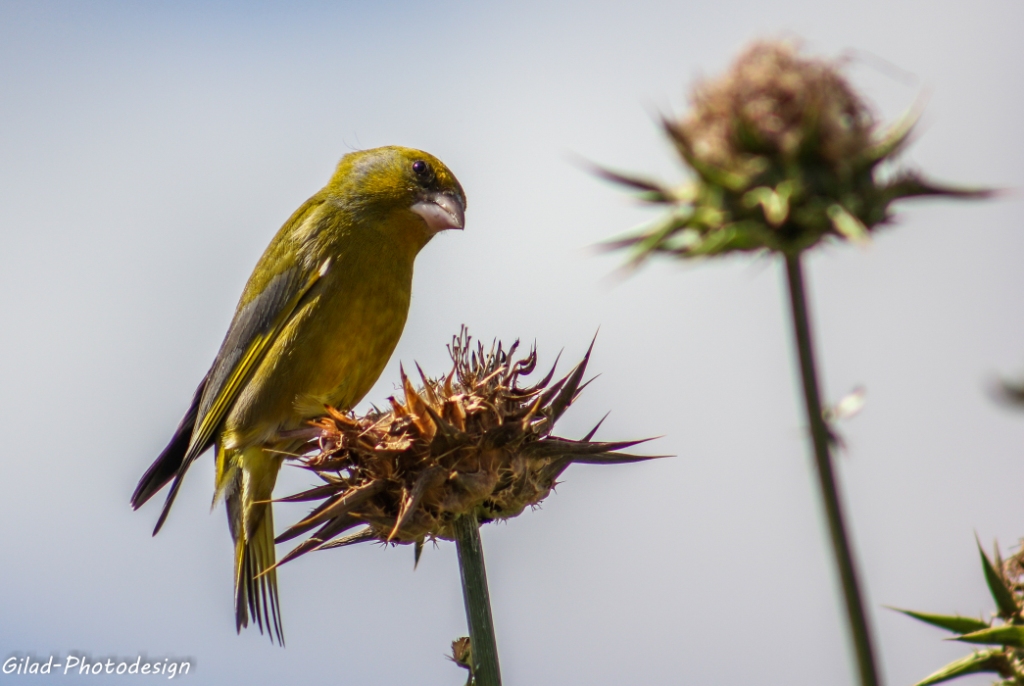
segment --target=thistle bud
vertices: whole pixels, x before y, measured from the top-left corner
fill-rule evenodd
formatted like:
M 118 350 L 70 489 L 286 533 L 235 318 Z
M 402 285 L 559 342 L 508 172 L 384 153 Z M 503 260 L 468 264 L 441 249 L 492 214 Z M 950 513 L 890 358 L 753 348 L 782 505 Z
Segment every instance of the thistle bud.
M 957 189 L 935 185 L 913 171 L 899 171 L 880 178 L 879 165 L 896 157 L 907 142 L 916 118 L 910 115 L 884 132 L 880 132 L 866 104 L 843 76 L 840 63 L 801 55 L 790 42 L 758 42 L 743 52 L 723 77 L 699 83 L 691 94 L 691 108 L 680 118 L 665 118 L 661 123 L 678 153 L 694 173 L 694 181 L 674 188 L 645 179 L 599 169 L 601 176 L 640 191 L 642 200 L 668 206 L 671 210 L 639 233 L 606 244 L 612 248 L 630 248 L 635 263 L 658 251 L 684 257 L 766 250 L 795 254 L 829 237 L 864 243 L 874 229 L 890 220 L 892 201 L 915 196 L 984 197 L 988 191 Z

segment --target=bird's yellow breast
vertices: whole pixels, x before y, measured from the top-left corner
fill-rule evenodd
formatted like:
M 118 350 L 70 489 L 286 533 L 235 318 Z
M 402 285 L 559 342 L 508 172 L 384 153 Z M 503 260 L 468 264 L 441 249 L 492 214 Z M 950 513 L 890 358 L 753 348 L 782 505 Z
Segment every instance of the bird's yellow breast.
M 324 414 L 326 405 L 347 410 L 360 401 L 377 380 L 397 344 L 403 330 L 409 308 L 415 251 L 394 243 L 388 236 L 372 234 L 357 246 L 348 245 L 332 258 L 331 266 L 287 324 L 237 398 L 224 423 L 220 439 L 228 449 L 273 442 L 277 432 L 299 428 L 309 419 Z

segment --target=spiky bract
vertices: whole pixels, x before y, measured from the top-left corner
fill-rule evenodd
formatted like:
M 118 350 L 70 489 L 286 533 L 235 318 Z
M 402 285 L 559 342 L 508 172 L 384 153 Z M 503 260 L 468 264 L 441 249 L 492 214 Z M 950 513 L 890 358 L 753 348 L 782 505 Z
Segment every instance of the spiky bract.
M 453 521 L 460 515 L 474 513 L 481 522 L 513 517 L 547 497 L 560 474 L 573 462 L 609 464 L 651 459 L 617 452 L 640 442 L 592 442 L 593 431 L 578 442 L 551 435 L 556 422 L 580 394 L 590 353 L 566 376 L 552 383 L 554 367 L 544 378 L 528 386 L 519 385 L 536 367 L 536 350 L 517 360 L 518 341 L 506 350 L 500 343 L 486 349 L 463 332 L 448 346 L 453 363 L 452 371 L 442 379 L 429 379 L 420 371 L 422 385 L 418 389 L 402 371 L 402 399 L 391 398 L 389 411 L 374 410 L 362 417 L 334 411 L 317 422 L 316 453 L 303 459 L 303 465 L 321 477 L 326 484 L 283 500 L 287 501 L 322 501 L 308 516 L 277 538 L 280 543 L 317 528 L 315 533 L 286 556 L 282 563 L 309 551 L 364 541 L 417 544 L 417 557 L 425 539 L 453 539 Z M 362 525 L 361 531 L 339 538 L 343 533 Z

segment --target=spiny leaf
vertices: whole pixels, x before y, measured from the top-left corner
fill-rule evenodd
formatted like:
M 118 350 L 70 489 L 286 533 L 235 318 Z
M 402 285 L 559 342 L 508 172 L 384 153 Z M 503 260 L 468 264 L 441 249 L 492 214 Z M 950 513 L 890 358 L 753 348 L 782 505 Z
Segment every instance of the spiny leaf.
M 957 616 L 949 616 L 917 612 L 898 608 L 889 608 L 921 621 L 960 634 L 965 634 L 989 628 L 989 623 L 973 618 Z
M 1018 648 L 1024 648 L 1024 626 L 1012 625 L 1007 624 L 995 627 L 988 628 L 963 635 L 949 640 L 955 640 L 963 642 L 988 645 L 1000 645 Z
M 975 653 L 950 663 L 917 683 L 913 686 L 930 686 L 962 676 L 975 673 L 994 672 L 1006 677 L 1011 676 L 1005 655 L 1000 651 L 988 650 Z
M 986 581 L 998 608 L 1000 617 L 1007 620 L 1018 614 L 1019 610 L 1016 600 L 999 570 L 996 569 L 982 548 L 979 540 L 978 548 L 982 561 Z

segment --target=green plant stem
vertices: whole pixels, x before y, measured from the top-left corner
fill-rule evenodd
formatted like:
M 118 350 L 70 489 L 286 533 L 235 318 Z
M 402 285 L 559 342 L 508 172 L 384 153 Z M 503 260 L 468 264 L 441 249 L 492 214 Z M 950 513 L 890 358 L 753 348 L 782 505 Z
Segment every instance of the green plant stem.
M 862 686 L 878 686 L 879 681 L 869 628 L 850 545 L 846 531 L 830 450 L 829 430 L 825 423 L 820 397 L 807 308 L 800 252 L 785 257 L 792 312 L 793 326 L 798 349 L 805 404 L 813 442 L 816 469 L 834 553 L 839 572 L 851 635 L 853 642 Z
M 469 627 L 473 678 L 476 686 L 500 686 L 501 682 L 496 642 L 491 612 L 483 553 L 479 532 L 479 523 L 474 513 L 457 517 L 454 526 L 467 619 Z

